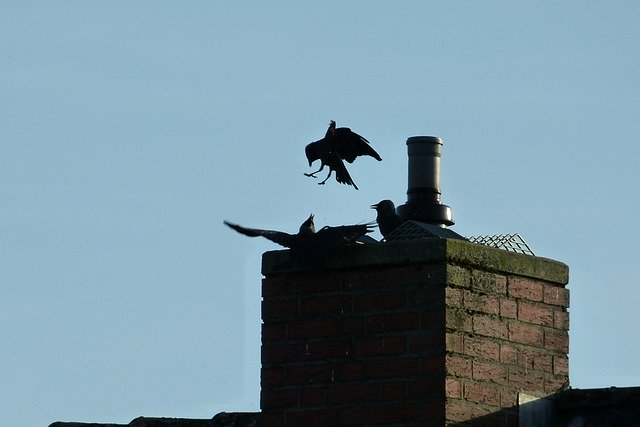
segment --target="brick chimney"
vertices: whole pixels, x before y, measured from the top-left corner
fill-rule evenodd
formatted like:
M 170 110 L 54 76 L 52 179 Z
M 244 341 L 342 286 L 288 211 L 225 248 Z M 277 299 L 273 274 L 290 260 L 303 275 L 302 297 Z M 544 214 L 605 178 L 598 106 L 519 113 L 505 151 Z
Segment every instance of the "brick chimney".
M 364 425 L 439 426 L 461 422 L 509 426 L 518 426 L 518 397 L 520 392 L 532 396 L 547 396 L 568 385 L 568 266 L 557 261 L 510 252 L 460 240 L 438 238 L 358 245 L 340 248 L 330 255 L 323 270 L 281 266 L 289 259 L 287 251 L 274 251 L 263 254 L 261 407 L 263 426 L 333 425 Z

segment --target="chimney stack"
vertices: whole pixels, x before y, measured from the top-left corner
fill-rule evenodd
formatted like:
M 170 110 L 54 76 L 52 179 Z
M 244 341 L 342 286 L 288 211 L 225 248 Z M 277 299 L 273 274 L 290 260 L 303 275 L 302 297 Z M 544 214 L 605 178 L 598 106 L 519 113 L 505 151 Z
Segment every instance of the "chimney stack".
M 569 314 L 568 267 L 561 262 L 499 249 L 444 236 L 339 247 L 328 256 L 322 269 L 291 264 L 288 250 L 263 253 L 261 379 L 261 418 L 263 426 L 338 425 L 361 426 L 393 425 L 412 426 L 474 425 L 519 426 L 519 395 L 543 397 L 568 386 Z M 442 141 L 435 137 L 412 137 L 407 140 L 409 159 L 408 203 L 398 208 L 399 216 L 444 227 L 454 224 L 450 208 L 440 203 L 439 169 Z

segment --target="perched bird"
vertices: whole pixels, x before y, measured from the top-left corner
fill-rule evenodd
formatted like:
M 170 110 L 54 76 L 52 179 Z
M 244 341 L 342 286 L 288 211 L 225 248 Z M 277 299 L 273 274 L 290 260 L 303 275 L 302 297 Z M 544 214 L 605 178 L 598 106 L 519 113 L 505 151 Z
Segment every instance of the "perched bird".
M 405 222 L 405 221 L 400 218 L 396 212 L 394 203 L 390 200 L 383 200 L 378 203 L 370 206 L 371 208 L 376 210 L 377 214 L 376 221 L 382 234 L 384 238 L 396 229 Z
M 330 178 L 332 171 L 336 172 L 336 181 L 343 184 L 352 185 L 356 190 L 358 188 L 349 174 L 343 161 L 344 160 L 352 164 L 357 156 L 370 156 L 379 161 L 382 160 L 378 153 L 371 147 L 369 142 L 365 138 L 345 127 L 336 128 L 336 122 L 332 120 L 326 133 L 323 139 L 308 144 L 305 148 L 305 153 L 310 167 L 315 160 L 321 160 L 320 169 L 312 173 L 304 173 L 305 176 L 316 178 L 315 174 L 323 170 L 324 166 L 329 166 L 329 175 L 322 181 L 318 183 L 322 185 Z
M 225 221 L 226 225 L 238 232 L 250 237 L 262 236 L 280 245 L 291 249 L 291 258 L 302 264 L 316 264 L 322 262 L 328 251 L 332 248 L 352 243 L 373 230 L 372 224 L 350 225 L 332 227 L 326 226 L 316 232 L 312 213 L 309 218 L 302 223 L 297 234 L 290 234 L 285 232 L 247 228 Z

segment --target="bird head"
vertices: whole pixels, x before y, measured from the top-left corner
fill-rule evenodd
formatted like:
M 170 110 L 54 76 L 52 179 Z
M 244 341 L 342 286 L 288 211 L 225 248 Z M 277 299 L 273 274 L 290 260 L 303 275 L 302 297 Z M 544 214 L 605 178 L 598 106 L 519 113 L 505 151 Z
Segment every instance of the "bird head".
M 376 204 L 372 205 L 371 204 L 371 208 L 376 210 L 379 213 L 385 214 L 386 213 L 394 213 L 396 212 L 394 203 L 390 200 L 386 199 L 388 200 L 383 200 Z
M 315 145 L 314 144 L 316 143 L 309 143 L 305 148 L 305 154 L 309 164 L 309 166 L 311 166 L 313 162 L 319 158 Z
M 303 222 L 300 227 L 299 232 L 302 233 L 315 233 L 316 231 L 315 229 L 314 216 L 315 215 L 311 214 L 308 219 Z

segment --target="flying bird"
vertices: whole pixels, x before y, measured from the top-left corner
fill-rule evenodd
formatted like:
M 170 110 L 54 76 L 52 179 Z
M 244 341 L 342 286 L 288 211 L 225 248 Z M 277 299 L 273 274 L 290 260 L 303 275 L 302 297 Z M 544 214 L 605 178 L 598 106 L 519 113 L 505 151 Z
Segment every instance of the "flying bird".
M 378 153 L 371 147 L 368 140 L 346 127 L 336 128 L 336 122 L 332 120 L 326 133 L 323 139 L 308 144 L 305 148 L 305 153 L 310 167 L 315 160 L 321 160 L 320 169 L 312 173 L 304 173 L 305 176 L 316 178 L 315 174 L 323 170 L 325 166 L 329 166 L 329 175 L 323 180 L 317 184 L 323 185 L 329 178 L 334 170 L 337 182 L 344 184 L 351 185 L 356 189 L 358 188 L 352 179 L 347 170 L 343 160 L 353 163 L 357 156 L 370 156 L 379 161 L 382 160 Z
M 291 258 L 302 264 L 316 264 L 322 261 L 330 249 L 352 243 L 373 230 L 372 224 L 347 225 L 332 227 L 326 226 L 316 232 L 313 213 L 301 224 L 298 233 L 294 234 L 278 231 L 248 228 L 225 221 L 223 221 L 227 226 L 244 235 L 251 237 L 262 236 L 280 245 L 291 249 Z
M 405 222 L 397 215 L 394 203 L 390 200 L 383 200 L 378 203 L 370 206 L 371 208 L 376 210 L 377 214 L 376 221 L 383 237 L 387 237 L 392 232 Z

